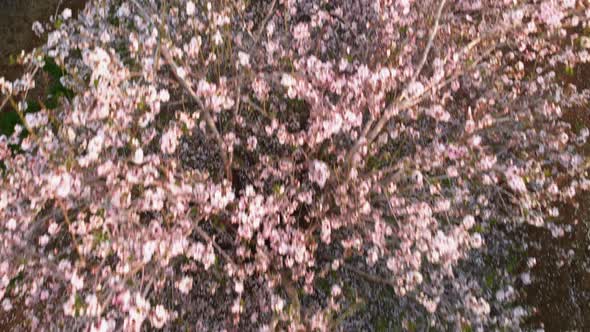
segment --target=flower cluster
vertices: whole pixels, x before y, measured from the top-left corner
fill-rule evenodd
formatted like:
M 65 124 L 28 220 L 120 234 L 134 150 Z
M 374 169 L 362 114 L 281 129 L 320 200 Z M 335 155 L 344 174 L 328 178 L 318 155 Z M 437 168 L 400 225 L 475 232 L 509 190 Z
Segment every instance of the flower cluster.
M 212 316 L 224 327 L 329 330 L 347 299 L 340 279 L 329 286 L 328 301 L 318 301 L 319 310 L 301 307 L 299 297 L 312 298 L 320 279 L 358 263 L 395 290 L 396 296 L 413 299 L 406 316 L 428 315 L 430 325 L 448 326 L 449 321 L 479 327 L 519 323 L 525 311 L 507 311 L 503 301 L 517 297 L 509 287 L 494 295 L 459 265 L 474 252 L 486 252 L 486 230 L 499 223 L 536 225 L 560 236 L 564 230 L 544 218 L 580 191 L 590 189 L 586 171 L 590 164 L 577 152 L 589 136 L 587 128 L 576 132 L 562 118 L 566 110 L 588 102 L 589 93 L 561 81 L 555 71 L 589 61 L 587 51 L 566 28 L 589 27 L 588 4 L 577 1 L 518 2 L 489 0 L 351 1 L 190 1 L 94 0 L 74 19 L 70 10 L 60 14 L 63 22 L 56 31 L 36 23 L 33 28 L 39 35 L 48 31 L 46 45 L 18 59 L 30 70 L 13 82 L 0 78 L 3 105 L 12 105 L 22 120 L 11 135 L 0 136 L 0 296 L 3 310 L 11 311 L 16 305 L 28 315 L 28 329 L 64 327 L 101 331 L 192 326 Z M 71 92 L 56 104 L 31 113 L 25 101 L 47 56 L 53 58 L 65 74 L 59 82 Z M 227 302 L 203 309 L 195 299 L 222 294 Z

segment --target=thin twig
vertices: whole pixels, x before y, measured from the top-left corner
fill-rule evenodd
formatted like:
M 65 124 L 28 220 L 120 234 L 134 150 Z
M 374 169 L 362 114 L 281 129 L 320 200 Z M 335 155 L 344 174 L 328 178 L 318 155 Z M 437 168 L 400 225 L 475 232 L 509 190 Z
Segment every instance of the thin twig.
M 225 250 L 218 245 L 199 225 L 194 225 L 193 227 L 199 236 L 212 243 L 212 244 L 217 250 L 234 268 L 238 266 L 237 265 Z
M 81 261 L 83 266 L 85 265 L 85 260 L 78 242 L 73 232 L 71 223 L 68 215 L 67 210 L 62 200 L 60 199 L 56 199 L 56 201 L 64 217 L 65 222 L 73 242 L 74 246 L 75 249 Z
M 28 124 L 24 115 L 14 100 L 11 96 L 9 96 L 8 100 L 20 119 L 23 125 L 31 137 L 37 141 L 38 141 L 38 137 L 32 129 Z
M 434 39 L 439 29 L 439 23 L 443 8 L 447 0 L 442 0 L 439 5 L 437 11 L 434 26 L 429 37 L 426 48 L 424 51 L 422 58 L 414 74 L 409 82 L 411 84 L 417 79 L 423 68 L 426 62 L 428 55 L 433 44 Z
M 268 22 L 271 18 L 274 11 L 275 5 L 276 7 L 277 0 L 273 0 L 272 4 L 271 2 L 270 8 L 267 14 L 261 23 L 260 27 L 259 28 L 254 37 L 255 42 L 254 45 L 259 41 L 260 36 L 264 30 Z
M 2 103 L 1 105 L 0 103 L 0 113 L 4 107 L 8 102 L 10 95 L 7 95 L 4 99 Z
M 246 104 L 254 109 L 259 112 L 266 117 L 270 119 L 272 119 L 272 117 L 261 107 L 252 101 L 251 97 L 243 96 L 242 99 Z
M 354 267 L 348 264 L 344 264 L 343 267 L 348 270 L 357 274 L 362 277 L 371 282 L 387 285 L 392 287 L 396 287 L 392 281 L 385 279 L 372 275 Z

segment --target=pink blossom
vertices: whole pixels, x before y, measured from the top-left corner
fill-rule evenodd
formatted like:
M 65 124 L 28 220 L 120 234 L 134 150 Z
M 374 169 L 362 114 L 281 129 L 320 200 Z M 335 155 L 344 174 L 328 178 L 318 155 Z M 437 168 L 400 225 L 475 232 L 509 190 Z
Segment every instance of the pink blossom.
M 323 188 L 326 182 L 330 176 L 330 171 L 327 164 L 323 162 L 318 160 L 314 160 L 310 166 L 309 177 L 312 182 L 314 182 L 320 186 L 320 188 Z
M 2 302 L 2 309 L 6 312 L 11 311 L 13 307 L 11 301 L 9 299 L 5 298 Z
M 558 5 L 556 0 L 546 0 L 541 4 L 540 11 L 540 16 L 541 20 L 551 27 L 555 27 L 560 25 L 563 18 L 564 14 Z
M 150 315 L 150 321 L 153 326 L 158 329 L 162 328 L 165 325 L 169 318 L 169 314 L 167 310 L 161 305 L 157 305 Z
M 341 295 L 342 291 L 341 292 L 341 287 L 338 285 L 333 285 L 331 289 L 331 296 L 333 297 L 337 297 Z
M 145 263 L 149 262 L 152 258 L 156 250 L 157 244 L 155 241 L 147 241 L 143 246 L 143 262 Z
M 161 142 L 161 148 L 162 152 L 170 154 L 173 153 L 176 149 L 178 145 L 178 141 L 180 134 L 179 130 L 176 128 L 171 128 L 166 132 L 162 135 Z
M 246 53 L 240 51 L 239 53 L 238 51 L 239 64 L 244 67 L 249 67 L 250 65 L 250 56 Z
M 193 279 L 190 277 L 184 277 L 178 282 L 177 282 L 176 286 L 179 290 L 180 292 L 184 294 L 188 294 L 192 288 L 193 286 Z
M 237 281 L 234 286 L 234 291 L 235 289 L 236 293 L 241 294 L 244 290 L 244 286 L 242 281 Z
M 115 330 L 115 326 L 116 324 L 113 320 L 109 320 L 102 318 L 99 322 L 91 325 L 90 332 L 110 332 Z
M 186 4 L 186 14 L 190 16 L 194 15 L 196 7 L 194 3 L 195 2 L 189 1 Z
M 133 157 L 133 163 L 138 164 L 138 165 L 143 163 L 144 159 L 143 149 L 139 148 L 135 150 Z
M 17 228 L 17 224 L 16 219 L 12 218 L 6 222 L 6 225 L 5 225 L 8 230 L 13 231 Z
M 306 40 L 310 38 L 309 28 L 308 24 L 304 23 L 298 23 L 300 24 L 296 25 L 293 31 L 293 36 L 296 40 L 301 41 L 302 41 Z
M 480 248 L 483 242 L 483 240 L 480 234 L 478 233 L 476 233 L 472 235 L 471 240 L 471 246 L 474 248 Z
M 81 290 L 84 286 L 84 280 L 83 276 L 79 276 L 76 271 L 71 277 L 71 283 L 74 289 L 77 290 Z
M 522 193 L 526 192 L 527 190 L 526 186 L 523 179 L 515 172 L 517 172 L 516 168 L 513 167 L 508 169 L 505 173 L 506 179 L 508 184 L 511 189 L 517 192 Z
M 223 42 L 223 38 L 219 30 L 218 31 L 217 30 L 213 36 L 213 40 L 215 44 L 216 45 L 218 46 L 222 44 Z
M 441 105 L 437 105 L 427 110 L 427 115 L 438 121 L 447 122 L 450 120 L 450 114 L 444 110 L 444 109 Z M 418 94 L 422 93 L 420 92 L 414 92 L 412 93 Z
M 463 222 L 462 222 L 464 227 L 468 230 L 472 228 L 475 223 L 475 220 L 473 216 L 469 215 L 463 218 Z
M 63 20 L 65 21 L 72 17 L 72 13 L 71 9 L 67 8 L 65 8 L 62 13 L 61 15 Z
M 87 306 L 86 309 L 86 315 L 91 316 L 98 316 L 101 314 L 102 310 L 101 306 L 98 302 L 98 297 L 94 294 L 89 294 L 88 296 L 87 294 L 85 301 Z
M 413 82 L 408 86 L 407 91 L 410 97 L 415 97 L 421 95 L 424 91 L 424 87 L 422 83 L 418 82 Z M 445 116 L 443 115 L 442 115 L 443 117 Z M 440 107 L 439 110 L 441 109 Z

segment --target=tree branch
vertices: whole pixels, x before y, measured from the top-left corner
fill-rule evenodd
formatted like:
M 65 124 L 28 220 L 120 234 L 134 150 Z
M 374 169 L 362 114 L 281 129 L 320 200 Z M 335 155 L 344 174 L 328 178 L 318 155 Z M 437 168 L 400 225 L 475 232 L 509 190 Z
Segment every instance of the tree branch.
M 200 226 L 194 224 L 194 228 L 198 235 L 205 239 L 206 240 L 212 243 L 212 244 L 217 250 L 220 254 L 222 256 L 231 264 L 233 268 L 237 268 L 237 265 L 225 250 L 218 245 Z
M 172 69 L 173 75 L 182 87 L 197 104 L 201 110 L 201 112 L 208 126 L 213 133 L 219 145 L 221 155 L 224 165 L 226 178 L 232 183 L 232 177 L 230 161 L 227 155 L 227 153 L 223 139 L 217 128 L 209 111 L 191 87 L 184 77 L 181 77 L 178 73 L 178 67 L 164 42 L 161 42 L 161 54 Z M 137 8 L 143 18 L 154 25 L 156 25 L 150 18 L 147 13 L 136 0 L 131 0 Z M 163 29 L 159 26 L 159 34 L 163 36 L 164 32 Z
M 433 44 L 434 39 L 439 30 L 439 26 L 440 18 L 442 14 L 442 10 L 447 0 L 441 0 L 438 7 L 435 20 L 434 25 L 429 36 L 428 42 L 420 62 L 416 71 L 410 80 L 399 99 L 399 101 L 403 100 L 406 95 L 407 87 L 414 83 L 422 70 L 426 62 L 428 55 Z M 359 138 L 356 143 L 347 155 L 346 160 L 348 165 L 352 165 L 352 159 L 360 147 L 364 142 L 368 132 L 369 132 L 374 121 L 372 118 L 365 126 L 363 130 L 362 134 Z M 386 114 L 380 119 L 387 118 L 386 123 L 391 115 Z M 382 127 L 384 123 L 380 125 L 378 122 L 377 126 Z M 369 139 L 367 143 L 371 142 Z
M 449 84 L 463 74 L 478 65 L 480 61 L 491 53 L 495 49 L 500 45 L 495 44 L 490 47 L 474 62 L 461 68 L 441 82 L 435 82 L 426 87 L 420 95 L 415 96 L 411 99 L 407 99 L 404 93 L 396 100 L 386 106 L 386 110 L 382 116 L 372 129 L 370 127 L 374 122 L 373 118 L 366 124 L 363 130 L 363 134 L 357 140 L 346 156 L 346 165 L 350 168 L 354 167 L 353 157 L 363 144 L 370 144 L 377 136 L 381 131 L 385 125 L 391 118 L 395 114 L 415 106 L 424 100 L 428 96 L 427 93 L 433 90 L 439 89 Z M 476 38 L 461 50 L 460 56 L 464 56 L 483 41 L 492 38 L 498 33 L 504 31 L 502 28 L 494 31 L 485 36 Z

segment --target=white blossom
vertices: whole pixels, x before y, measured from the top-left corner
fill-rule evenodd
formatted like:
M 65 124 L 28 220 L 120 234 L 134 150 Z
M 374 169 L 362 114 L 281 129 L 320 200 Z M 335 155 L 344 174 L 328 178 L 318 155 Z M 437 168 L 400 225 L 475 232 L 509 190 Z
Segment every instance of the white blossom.
M 70 8 L 65 8 L 62 13 L 62 17 L 64 21 L 68 20 L 72 16 L 72 12 Z
M 312 182 L 314 182 L 320 186 L 320 188 L 323 188 L 326 182 L 330 176 L 330 171 L 327 164 L 323 162 L 318 160 L 314 160 L 311 165 L 309 172 L 309 177 Z
M 188 1 L 186 5 L 186 12 L 188 16 L 190 16 L 194 15 L 196 7 L 193 1 Z

